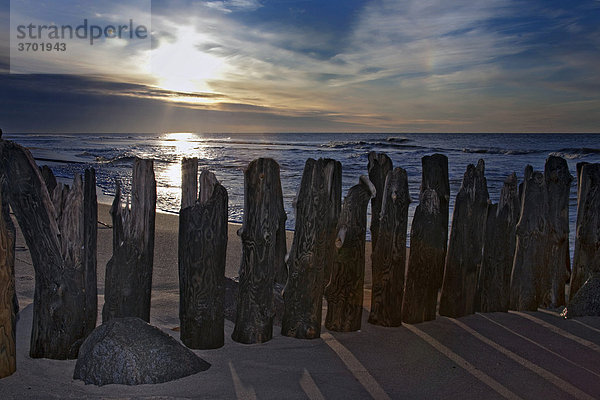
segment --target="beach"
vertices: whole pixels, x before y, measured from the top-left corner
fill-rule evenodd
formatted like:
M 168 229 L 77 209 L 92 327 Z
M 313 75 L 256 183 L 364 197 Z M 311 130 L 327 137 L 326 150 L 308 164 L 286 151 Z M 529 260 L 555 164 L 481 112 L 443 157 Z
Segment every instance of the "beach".
M 361 331 L 349 333 L 323 331 L 320 340 L 300 340 L 282 336 L 276 325 L 272 341 L 257 345 L 242 345 L 231 340 L 234 323 L 225 320 L 225 346 L 219 349 L 193 352 L 213 365 L 208 371 L 163 384 L 134 386 L 112 385 L 98 387 L 71 379 L 76 360 L 63 361 L 43 359 L 32 359 L 28 356 L 31 325 L 34 276 L 21 234 L 17 241 L 16 286 L 21 308 L 17 330 L 17 372 L 0 381 L 3 398 L 215 398 L 260 399 L 415 398 L 479 399 L 508 397 L 560 399 L 569 398 L 592 398 L 600 395 L 600 318 L 592 317 L 564 320 L 555 315 L 541 312 L 524 314 L 533 319 L 514 313 L 476 314 L 456 320 L 444 318 L 416 325 L 393 328 L 378 327 L 367 323 L 370 295 L 370 243 L 366 246 L 365 306 Z M 151 323 L 179 340 L 178 305 L 177 240 L 178 218 L 175 214 L 157 213 L 151 317 Z M 112 231 L 108 205 L 99 204 L 98 263 L 99 317 L 103 301 L 105 265 L 112 253 Z M 237 275 L 241 253 L 241 242 L 236 232 L 240 225 L 230 223 L 226 275 L 232 277 Z M 294 233 L 287 232 L 288 250 Z

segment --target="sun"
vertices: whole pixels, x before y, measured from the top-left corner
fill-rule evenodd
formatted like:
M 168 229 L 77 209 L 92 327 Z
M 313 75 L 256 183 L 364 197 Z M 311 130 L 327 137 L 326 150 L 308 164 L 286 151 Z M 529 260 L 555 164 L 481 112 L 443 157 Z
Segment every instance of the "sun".
M 184 26 L 178 28 L 172 40 L 166 40 L 160 41 L 159 47 L 152 50 L 150 63 L 151 67 L 151 73 L 157 81 L 157 86 L 163 89 L 176 92 L 191 93 L 212 93 L 209 82 L 220 78 L 226 63 L 220 58 L 200 49 L 202 44 L 209 43 L 210 39 L 207 35 L 196 31 L 192 26 Z M 200 98 L 182 96 L 182 100 L 194 102 L 213 102 L 214 99 L 204 97 Z

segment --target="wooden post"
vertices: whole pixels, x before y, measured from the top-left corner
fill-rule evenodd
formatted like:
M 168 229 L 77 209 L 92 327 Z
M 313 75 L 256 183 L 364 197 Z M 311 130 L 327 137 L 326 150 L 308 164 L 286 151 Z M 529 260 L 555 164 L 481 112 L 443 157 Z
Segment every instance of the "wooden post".
M 379 239 L 373 251 L 372 261 L 373 279 L 371 310 L 369 317 L 369 323 L 384 326 L 400 326 L 402 321 L 402 304 L 404 292 L 404 279 L 406 263 L 406 243 L 408 215 L 408 208 L 410 201 L 407 173 L 403 168 L 396 168 L 388 173 L 382 193 L 383 198 L 379 230 Z
M 501 190 L 499 204 L 489 204 L 487 213 L 481 269 L 479 276 L 475 311 L 488 312 L 507 312 L 509 308 L 510 280 L 516 243 L 516 226 L 520 212 L 520 205 L 517 176 L 513 173 L 507 177 Z
M 327 231 L 327 243 L 335 242 L 337 235 L 337 226 L 341 211 L 342 205 L 342 164 L 338 161 L 327 159 L 327 174 L 331 176 L 330 180 L 331 182 L 330 187 L 329 200 L 331 207 L 326 217 L 327 219 L 326 227 Z M 324 269 L 323 292 L 326 299 L 327 296 L 326 288 L 330 281 L 331 277 L 331 273 L 337 254 L 337 249 L 334 245 L 325 255 Z
M 273 286 L 275 279 L 275 272 L 284 262 L 278 248 L 278 235 L 282 235 L 282 220 L 286 218 L 283 205 L 279 166 L 272 158 L 260 158 L 251 162 L 245 172 L 245 191 L 243 224 L 238 233 L 242 241 L 242 259 L 240 269 L 240 285 L 236 315 L 236 322 L 232 337 L 234 341 L 247 344 L 266 342 L 272 338 L 273 315 Z
M 320 337 L 322 314 L 323 284 L 326 266 L 335 250 L 335 236 L 331 236 L 330 227 L 331 216 L 335 209 L 335 200 L 332 196 L 336 182 L 335 171 L 337 162 L 330 159 L 320 159 L 316 161 L 310 157 L 306 162 L 301 183 L 295 203 L 296 213 L 296 224 L 293 241 L 288 261 L 289 277 L 283 293 L 285 308 L 282 324 L 282 335 L 303 339 L 312 339 Z
M 476 166 L 470 164 L 467 168 L 455 202 L 451 231 L 445 265 L 444 277 L 439 310 L 440 315 L 455 318 L 474 313 L 478 275 L 481 265 L 484 231 L 489 197 L 486 179 L 484 175 L 484 162 L 481 158 Z
M 15 308 L 15 273 L 14 269 L 15 257 L 15 242 L 16 232 L 10 216 L 8 203 L 3 195 L 2 185 L 0 185 L 0 294 L 0 378 L 12 375 L 16 370 L 16 315 L 17 311 Z
M 407 269 L 402 311 L 402 321 L 412 324 L 435 319 L 438 296 L 438 292 L 442 283 L 448 236 L 449 193 L 448 160 L 446 156 L 441 154 L 422 157 L 422 182 L 420 192 L 420 203 L 416 208 L 411 229 L 409 259 Z
M 180 296 L 179 314 L 181 326 L 180 336 L 182 341 L 187 347 L 195 349 L 212 349 L 222 347 L 224 343 L 224 300 L 225 288 L 224 284 L 227 243 L 228 237 L 228 195 L 226 189 L 219 183 L 214 174 L 206 170 L 201 171 L 199 193 L 196 201 L 190 205 L 185 194 L 198 187 L 197 172 L 197 158 L 183 160 L 183 170 L 189 169 L 191 173 L 182 173 L 182 206 L 179 219 L 179 245 L 178 249 Z
M 546 305 L 553 308 L 566 305 L 565 296 L 565 287 L 570 271 L 569 238 L 569 204 L 570 188 L 573 178 L 569 172 L 567 162 L 562 157 L 550 156 L 546 161 L 544 174 L 548 203 L 548 233 L 547 252 L 548 266 L 543 269 L 546 285 L 543 289 L 543 299 Z
M 529 164 L 525 169 L 523 187 L 521 214 L 516 229 L 516 247 L 510 286 L 510 309 L 521 311 L 536 311 L 540 302 L 540 289 L 545 286 L 540 281 L 540 274 L 547 264 L 547 254 L 545 250 L 547 237 L 547 193 L 543 174 L 534 170 Z
M 577 164 L 578 170 L 578 193 L 577 226 L 575 242 L 573 265 L 573 269 L 570 288 L 570 298 L 572 299 L 585 282 L 589 278 L 596 273 L 600 273 L 600 163 L 590 164 L 582 164 Z
M 33 323 L 30 350 L 31 358 L 50 358 L 57 359 L 76 358 L 79 347 L 89 331 L 94 330 L 96 309 L 87 309 L 96 300 L 89 298 L 95 296 L 95 278 L 87 280 L 86 273 L 90 269 L 86 252 L 95 248 L 95 244 L 86 244 L 84 232 L 90 232 L 96 228 L 96 220 L 91 227 L 86 224 L 90 221 L 84 217 L 84 187 L 81 177 L 76 174 L 72 189 L 60 184 L 55 188 L 52 200 L 39 170 L 29 152 L 20 146 L 8 141 L 0 141 L 0 157 L 5 193 L 14 212 L 30 252 L 36 275 L 33 312 Z
M 371 201 L 371 240 L 372 250 L 376 247 L 377 240 L 379 235 L 379 228 L 380 222 L 384 188 L 388 173 L 392 171 L 393 167 L 393 164 L 390 158 L 384 153 L 377 153 L 373 151 L 368 154 L 368 172 L 369 178 L 376 190 L 376 195 Z
M 104 323 L 112 318 L 129 317 L 137 317 L 149 322 L 150 318 L 150 310 L 154 245 L 156 196 L 156 184 L 153 168 L 153 161 L 135 158 L 133 168 L 131 199 L 131 209 L 128 201 L 124 209 L 122 206 L 120 186 L 118 182 L 114 201 L 110 210 L 113 224 L 113 255 L 106 266 L 105 293 L 105 302 L 102 314 Z
M 337 228 L 337 236 L 335 244 L 338 251 L 332 271 L 330 282 L 326 289 L 328 305 L 325 325 L 328 330 L 346 332 L 359 330 L 361 326 L 362 311 L 364 291 L 365 247 L 366 231 L 366 216 L 368 203 L 376 194 L 375 188 L 366 175 L 361 177 L 358 184 L 350 188 L 343 204 Z
M 50 195 L 54 192 L 54 190 L 57 186 L 57 181 L 52 171 L 47 165 L 44 165 L 40 167 L 39 166 L 41 174 Z

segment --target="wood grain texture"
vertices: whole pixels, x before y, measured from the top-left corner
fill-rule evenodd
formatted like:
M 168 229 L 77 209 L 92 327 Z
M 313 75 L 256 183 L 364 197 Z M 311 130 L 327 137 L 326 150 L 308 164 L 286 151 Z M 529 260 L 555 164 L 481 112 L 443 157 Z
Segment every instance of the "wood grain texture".
M 339 161 L 335 161 L 327 159 L 326 169 L 326 173 L 330 182 L 330 187 L 329 200 L 331 207 L 327 216 L 327 222 L 326 226 L 327 232 L 327 244 L 333 240 L 334 244 L 337 237 L 337 226 L 342 206 L 342 165 Z M 325 290 L 331 279 L 331 274 L 337 253 L 337 247 L 332 247 L 325 254 L 324 270 L 323 293 L 326 299 L 327 293 Z
M 373 279 L 371 307 L 368 323 L 384 326 L 400 326 L 402 321 L 402 303 L 404 295 L 404 277 L 407 258 L 406 246 L 408 215 L 408 209 L 410 202 L 407 173 L 403 168 L 396 168 L 388 173 L 382 193 L 383 197 L 379 230 L 379 239 L 373 251 L 372 261 Z
M 16 370 L 16 315 L 17 311 L 15 308 L 15 242 L 16 232 L 9 213 L 9 206 L 3 195 L 3 190 L 0 184 L 0 298 L 0 379 L 13 374 Z
M 376 190 L 376 195 L 371 201 L 371 224 L 370 228 L 371 232 L 371 238 L 372 248 L 375 248 L 378 240 L 384 189 L 387 175 L 393 168 L 393 164 L 390 158 L 384 153 L 377 153 L 373 151 L 368 154 L 368 174 L 369 178 Z
M 84 176 L 83 211 L 83 224 L 84 228 L 83 237 L 83 275 L 86 295 L 85 298 L 85 334 L 86 338 L 95 328 L 97 319 L 98 302 L 97 295 L 97 233 L 98 207 L 96 189 L 96 176 L 94 168 L 85 169 Z
M 484 232 L 489 197 L 487 187 L 487 183 L 484 173 L 484 162 L 481 158 L 476 166 L 472 164 L 468 165 L 460 188 L 455 201 L 452 224 L 446 259 L 443 284 L 440 301 L 439 315 L 455 318 L 474 313 L 478 275 L 481 266 Z
M 489 204 L 487 213 L 481 269 L 479 276 L 475 310 L 482 312 L 507 312 L 509 308 L 510 280 L 516 244 L 516 226 L 520 213 L 520 206 L 517 176 L 513 173 L 507 177 L 501 190 L 499 204 Z
M 228 233 L 228 193 L 211 172 L 204 169 L 201 173 L 198 199 L 193 205 L 180 209 L 178 255 L 180 294 L 179 314 L 181 326 L 181 340 L 187 347 L 195 349 L 212 349 L 222 347 L 224 343 L 224 321 L 225 269 Z M 184 177 L 182 183 L 182 192 L 192 191 L 188 186 L 199 187 Z
M 542 292 L 542 304 L 548 307 L 553 308 L 566 305 L 565 288 L 570 272 L 569 235 L 569 204 L 570 188 L 573 178 L 569 172 L 566 160 L 560 157 L 550 156 L 546 159 L 544 175 L 548 202 L 548 230 L 547 253 L 548 265 L 543 271 L 544 278 Z
M 409 260 L 407 269 L 402 311 L 402 321 L 411 324 L 435 319 L 438 296 L 438 292 L 442 284 L 448 237 L 449 199 L 448 160 L 446 156 L 439 154 L 422 157 L 422 181 L 420 191 L 420 203 L 416 208 L 411 228 Z
M 273 286 L 276 270 L 285 264 L 284 257 L 281 253 L 279 236 L 286 234 L 282 231 L 282 222 L 286 217 L 283 205 L 279 165 L 271 158 L 260 158 L 250 163 L 244 174 L 245 180 L 244 216 L 242 226 L 238 232 L 242 242 L 242 257 L 240 269 L 238 301 L 236 313 L 236 322 L 232 337 L 234 341 L 247 344 L 266 342 L 272 338 L 273 316 Z
M 521 214 L 516 229 L 516 247 L 510 286 L 510 309 L 520 311 L 536 311 L 541 302 L 540 290 L 542 286 L 541 281 L 541 272 L 548 264 L 546 251 L 547 231 L 548 208 L 547 193 L 543 174 L 534 170 L 529 164 L 525 169 L 523 187 Z
M 328 330 L 347 332 L 360 330 L 362 314 L 365 259 L 366 217 L 368 203 L 375 194 L 375 188 L 366 176 L 361 176 L 358 184 L 350 188 L 343 204 L 337 228 L 336 246 L 338 250 L 332 270 L 330 282 L 326 289 L 328 305 L 325 325 Z
M 182 163 L 182 187 L 181 210 L 195 205 L 198 198 L 198 158 L 194 157 L 195 158 L 183 158 Z
M 282 335 L 303 339 L 312 339 L 320 337 L 322 316 L 322 307 L 325 273 L 327 263 L 333 261 L 331 255 L 335 253 L 335 236 L 331 235 L 331 223 L 336 207 L 336 200 L 333 196 L 334 186 L 338 181 L 335 175 L 337 161 L 329 159 L 316 160 L 309 158 L 306 162 L 298 194 L 295 201 L 296 223 L 293 242 L 288 259 L 289 276 L 283 294 L 285 308 L 282 323 Z
M 113 254 L 106 267 L 105 290 L 105 302 L 102 314 L 104 323 L 112 318 L 129 317 L 137 317 L 149 322 L 150 318 L 150 310 L 154 248 L 156 197 L 156 182 L 153 169 L 153 161 L 135 158 L 133 168 L 131 203 L 131 209 L 128 202 L 124 208 L 121 203 L 121 191 L 118 181 L 115 196 L 110 212 L 113 224 Z
M 575 240 L 573 264 L 573 269 L 570 288 L 570 298 L 573 298 L 578 291 L 583 285 L 587 279 L 600 272 L 600 164 L 581 163 L 577 165 L 578 169 L 578 193 L 577 224 Z
M 76 175 L 72 188 L 62 185 L 57 185 L 51 198 L 41 174 L 30 153 L 22 147 L 7 141 L 0 141 L 1 172 L 5 190 L 30 252 L 36 275 L 33 309 L 33 323 L 30 350 L 30 357 L 35 358 L 50 358 L 57 359 L 76 358 L 79 347 L 92 327 L 87 321 L 91 321 L 90 314 L 97 312 L 86 307 L 92 302 L 86 297 L 95 295 L 95 290 L 87 287 L 84 273 L 85 245 L 83 205 L 84 201 L 83 184 L 80 176 Z

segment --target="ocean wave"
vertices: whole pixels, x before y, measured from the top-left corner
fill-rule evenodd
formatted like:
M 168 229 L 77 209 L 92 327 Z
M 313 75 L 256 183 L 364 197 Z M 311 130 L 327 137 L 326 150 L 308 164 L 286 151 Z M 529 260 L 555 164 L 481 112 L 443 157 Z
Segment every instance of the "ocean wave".
M 594 148 L 588 148 L 584 147 L 582 148 L 564 148 L 559 150 L 555 152 L 550 153 L 550 155 L 562 157 L 566 159 L 576 159 L 591 155 L 595 155 L 600 154 L 600 149 Z
M 409 141 L 411 140 L 405 137 L 398 137 L 390 136 L 392 137 L 387 137 L 386 140 L 387 142 L 404 143 Z
M 538 150 L 515 150 L 495 148 L 462 148 L 462 152 L 466 153 L 479 154 L 491 154 L 514 155 L 524 155 L 538 153 L 542 151 Z

